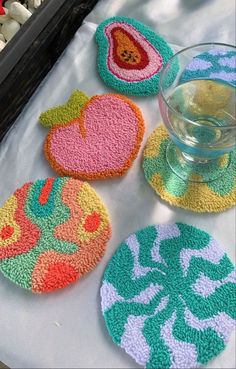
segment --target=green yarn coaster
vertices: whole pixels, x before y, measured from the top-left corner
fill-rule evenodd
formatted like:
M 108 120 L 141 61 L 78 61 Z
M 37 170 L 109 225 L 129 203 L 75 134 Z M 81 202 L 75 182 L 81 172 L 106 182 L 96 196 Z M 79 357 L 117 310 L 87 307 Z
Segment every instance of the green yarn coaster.
M 13 194 L 0 209 L 0 271 L 9 279 L 21 287 L 28 289 L 36 293 L 50 292 L 65 287 L 75 281 L 95 267 L 101 259 L 105 251 L 106 244 L 110 237 L 111 230 L 106 209 L 100 199 L 90 185 L 84 182 L 65 177 L 56 179 L 52 178 L 27 183 Z
M 207 52 L 202 53 L 194 57 L 186 67 L 181 77 L 180 82 L 182 83 L 193 80 L 197 79 L 202 80 L 214 80 L 228 84 L 236 87 L 236 51 L 232 50 L 224 50 L 215 48 Z
M 236 313 L 236 275 L 234 266 L 215 240 L 206 232 L 185 224 L 177 223 L 175 224 L 150 226 L 131 235 L 121 244 L 106 268 L 101 289 L 101 303 L 106 325 L 110 335 L 115 343 L 126 351 L 139 364 L 148 368 L 162 369 L 169 368 L 194 368 L 207 363 L 223 350 L 235 325 Z
M 97 65 L 99 74 L 106 84 L 114 89 L 123 93 L 142 96 L 157 94 L 159 91 L 159 81 L 160 73 L 163 67 L 173 55 L 173 52 L 165 40 L 148 27 L 133 18 L 121 17 L 113 17 L 105 20 L 98 27 L 96 33 L 96 39 L 98 46 L 98 52 Z M 178 70 L 177 62 L 173 67 L 172 73 L 169 73 L 170 77 L 169 84 L 174 79 Z
M 145 176 L 148 182 L 160 197 L 172 205 L 196 212 L 221 212 L 236 205 L 236 149 L 230 153 L 230 160 L 227 168 L 225 171 L 225 157 L 219 159 L 219 166 L 218 171 L 224 170 L 223 175 L 217 179 L 206 183 L 202 182 L 197 182 L 185 181 L 176 175 L 169 166 L 166 159 L 166 150 L 170 139 L 166 130 L 163 125 L 155 129 L 148 139 L 145 148 L 143 158 L 143 167 Z M 209 173 L 205 172 L 205 178 L 207 181 Z M 198 173 L 191 173 L 192 179 L 194 175 L 198 176 Z

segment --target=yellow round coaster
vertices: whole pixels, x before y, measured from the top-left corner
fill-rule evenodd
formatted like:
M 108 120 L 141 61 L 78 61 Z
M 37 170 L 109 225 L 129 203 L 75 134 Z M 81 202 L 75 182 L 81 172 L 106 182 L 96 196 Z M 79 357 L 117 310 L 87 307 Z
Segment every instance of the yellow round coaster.
M 166 160 L 166 149 L 170 140 L 167 132 L 163 125 L 155 130 L 150 136 L 148 140 L 144 151 L 143 166 L 146 179 L 160 197 L 168 202 L 172 205 L 197 212 L 221 212 L 235 205 L 236 203 L 236 149 L 231 153 L 230 164 L 223 176 L 218 179 L 206 183 L 185 181 L 178 177 L 170 168 Z M 219 161 L 219 165 L 224 164 Z

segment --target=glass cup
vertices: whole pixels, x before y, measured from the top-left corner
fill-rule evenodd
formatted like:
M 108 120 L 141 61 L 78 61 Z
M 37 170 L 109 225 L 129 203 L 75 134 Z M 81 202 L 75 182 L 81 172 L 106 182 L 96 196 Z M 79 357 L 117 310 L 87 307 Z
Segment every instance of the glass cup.
M 205 53 L 216 55 L 223 60 L 230 58 L 231 66 L 235 58 L 236 47 L 230 45 L 217 43 L 205 43 L 186 48 L 174 55 L 162 70 L 160 78 L 160 92 L 158 98 L 162 118 L 171 140 L 167 148 L 166 155 L 168 164 L 174 173 L 184 180 L 199 182 L 206 182 L 214 180 L 222 176 L 229 166 L 231 156 L 230 152 L 236 147 L 236 129 L 235 106 L 236 100 L 235 91 L 235 77 L 230 77 L 227 82 L 216 76 L 212 79 L 205 77 L 206 73 L 196 72 L 196 76 L 186 73 L 192 64 L 192 71 L 196 70 L 197 64 L 193 65 L 193 58 Z M 207 62 L 203 65 L 203 70 L 208 68 Z

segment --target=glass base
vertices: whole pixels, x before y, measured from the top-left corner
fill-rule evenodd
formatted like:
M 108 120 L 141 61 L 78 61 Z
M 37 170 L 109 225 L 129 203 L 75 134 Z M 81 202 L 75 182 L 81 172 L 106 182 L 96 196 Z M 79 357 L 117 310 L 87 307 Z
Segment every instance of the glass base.
M 181 152 L 181 150 L 171 142 L 167 145 L 166 157 L 168 164 L 173 172 L 179 177 L 185 181 L 198 182 L 202 183 L 207 182 L 213 181 L 221 177 L 230 164 L 230 154 L 226 154 L 216 159 L 208 160 L 194 157 L 185 153 Z

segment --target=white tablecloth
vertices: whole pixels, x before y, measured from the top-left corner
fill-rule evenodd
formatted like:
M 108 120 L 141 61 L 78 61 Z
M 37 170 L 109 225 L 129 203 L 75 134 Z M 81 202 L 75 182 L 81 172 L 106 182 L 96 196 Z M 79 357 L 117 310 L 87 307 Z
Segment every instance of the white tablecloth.
M 113 235 L 103 259 L 96 269 L 71 287 L 53 294 L 38 296 L 19 288 L 0 275 L 0 360 L 11 367 L 36 368 L 132 368 L 137 367 L 136 363 L 120 349 L 114 345 L 106 330 L 100 309 L 99 290 L 103 273 L 108 261 L 121 241 L 129 234 L 149 224 L 182 221 L 199 227 L 211 233 L 220 243 L 231 259 L 235 262 L 235 208 L 220 214 L 197 214 L 172 207 L 160 200 L 146 182 L 141 167 L 141 151 L 131 170 L 122 178 L 91 183 L 103 199 L 109 210 L 113 229 Z M 96 72 L 96 57 L 97 51 L 94 36 L 97 25 L 105 18 L 116 15 L 123 15 L 133 17 L 145 23 L 164 36 L 176 50 L 199 42 L 214 41 L 235 44 L 235 0 L 101 0 L 88 16 L 65 52 L 35 93 L 9 133 L 0 145 L 0 206 L 13 191 L 27 181 L 55 175 L 43 157 L 42 147 L 47 131 L 38 125 L 38 118 L 41 112 L 52 106 L 65 102 L 73 89 L 83 89 L 89 96 L 109 91 Z M 160 120 L 156 96 L 146 98 L 132 98 L 142 110 L 147 126 L 144 142 Z M 207 366 L 209 368 L 235 368 L 235 335 L 233 334 L 225 351 Z

